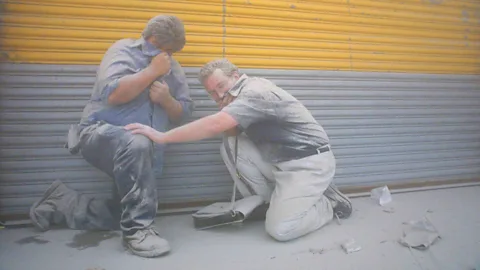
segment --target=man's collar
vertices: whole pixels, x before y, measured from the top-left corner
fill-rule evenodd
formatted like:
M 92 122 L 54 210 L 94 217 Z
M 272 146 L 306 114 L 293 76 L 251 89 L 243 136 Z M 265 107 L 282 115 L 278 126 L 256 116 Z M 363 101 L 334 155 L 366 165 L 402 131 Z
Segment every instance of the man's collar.
M 142 37 L 140 37 L 140 38 L 136 40 L 130 45 L 128 46 L 133 47 L 138 47 L 144 44 L 147 41 Z
M 141 47 L 142 53 L 145 55 L 153 57 L 154 56 L 155 56 L 162 52 L 152 44 L 145 40 L 144 37 L 140 37 L 140 38 L 134 41 L 130 46 L 131 47 Z
M 232 87 L 228 92 L 231 95 L 235 97 L 237 97 L 240 93 L 244 85 L 244 83 L 248 77 L 246 74 L 243 74 Z

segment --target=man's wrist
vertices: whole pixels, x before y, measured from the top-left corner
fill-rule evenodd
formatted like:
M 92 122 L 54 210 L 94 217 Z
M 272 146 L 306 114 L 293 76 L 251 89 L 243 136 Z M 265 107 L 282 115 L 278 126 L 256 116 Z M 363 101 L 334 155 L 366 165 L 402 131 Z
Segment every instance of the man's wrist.
M 167 96 L 159 101 L 160 105 L 163 107 L 168 107 L 173 105 L 177 102 L 176 101 L 171 95 L 167 95 Z
M 147 66 L 143 71 L 143 72 L 148 79 L 153 82 L 154 81 L 160 76 L 161 75 L 159 75 L 155 72 L 151 66 Z

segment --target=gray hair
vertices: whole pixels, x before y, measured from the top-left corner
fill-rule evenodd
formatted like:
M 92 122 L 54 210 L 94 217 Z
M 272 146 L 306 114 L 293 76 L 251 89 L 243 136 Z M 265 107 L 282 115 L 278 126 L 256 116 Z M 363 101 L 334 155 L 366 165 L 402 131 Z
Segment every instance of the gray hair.
M 236 73 L 238 74 L 239 71 L 237 67 L 227 59 L 223 58 L 224 59 L 219 59 L 211 61 L 204 65 L 201 69 L 198 76 L 199 81 L 203 84 L 205 80 L 215 72 L 215 70 L 219 69 L 223 71 L 223 72 L 227 77 L 231 77 Z
M 150 19 L 142 33 L 143 37 L 147 39 L 153 36 L 158 44 L 163 47 L 166 47 L 170 49 L 175 52 L 182 50 L 186 42 L 184 25 L 182 21 L 178 17 L 171 15 L 159 15 Z

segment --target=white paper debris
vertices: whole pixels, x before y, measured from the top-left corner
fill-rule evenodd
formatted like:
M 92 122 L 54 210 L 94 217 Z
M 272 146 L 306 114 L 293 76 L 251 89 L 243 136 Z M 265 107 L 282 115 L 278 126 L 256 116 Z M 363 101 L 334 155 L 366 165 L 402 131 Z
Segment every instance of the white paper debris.
M 371 198 L 375 200 L 379 205 L 383 206 L 391 202 L 392 201 L 392 197 L 390 192 L 387 186 L 383 186 L 383 187 L 376 188 L 371 190 Z
M 440 235 L 432 223 L 426 218 L 422 220 L 416 221 L 412 221 L 405 223 L 407 227 L 404 231 L 403 236 L 399 239 L 399 243 L 407 247 L 423 250 L 434 244 L 437 240 L 441 238 Z
M 356 243 L 354 239 L 350 239 L 341 245 L 344 250 L 347 254 L 359 251 L 361 250 L 361 246 Z

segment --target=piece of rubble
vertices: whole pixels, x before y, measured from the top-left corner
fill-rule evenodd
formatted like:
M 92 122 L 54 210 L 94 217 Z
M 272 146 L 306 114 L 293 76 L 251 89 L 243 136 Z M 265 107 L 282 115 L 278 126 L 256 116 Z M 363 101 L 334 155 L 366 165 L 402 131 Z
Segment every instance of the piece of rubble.
M 406 222 L 405 225 L 407 225 L 403 232 L 403 236 L 399 239 L 399 243 L 405 246 L 421 250 L 426 250 L 437 241 L 441 237 L 439 233 L 431 222 L 428 218 L 424 217 L 422 220 Z
M 371 190 L 370 197 L 376 201 L 379 205 L 383 206 L 391 202 L 392 201 L 392 197 L 390 192 L 387 186 L 385 186 L 381 187 L 375 188 Z
M 324 253 L 324 249 L 322 248 L 317 249 L 311 248 L 309 250 L 310 253 L 315 254 L 322 254 Z
M 359 251 L 361 250 L 361 246 L 357 244 L 353 238 L 348 240 L 341 245 L 344 250 L 347 254 Z

